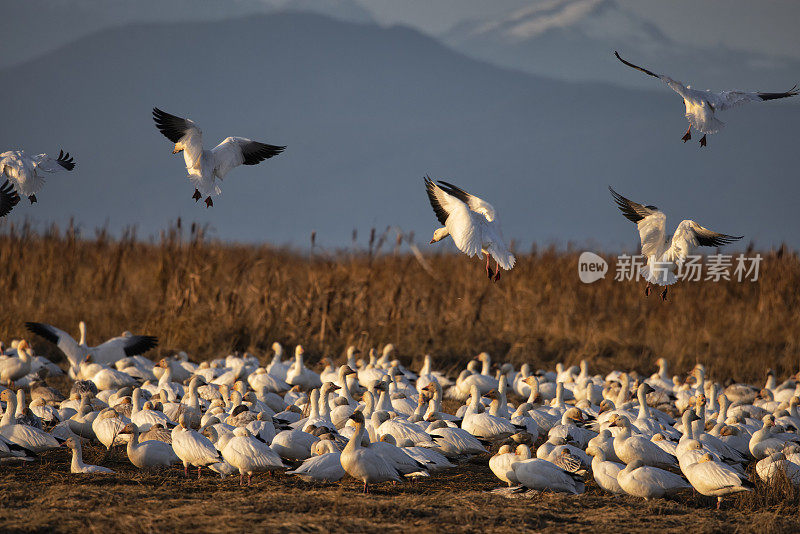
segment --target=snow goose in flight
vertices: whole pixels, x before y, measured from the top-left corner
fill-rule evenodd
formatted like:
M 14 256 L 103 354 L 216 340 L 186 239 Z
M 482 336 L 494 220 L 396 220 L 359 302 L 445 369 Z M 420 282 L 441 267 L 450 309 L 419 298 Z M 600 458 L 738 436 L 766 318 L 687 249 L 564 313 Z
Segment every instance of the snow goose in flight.
M 183 151 L 189 179 L 196 187 L 192 198 L 198 201 L 202 196 L 206 196 L 205 202 L 207 207 L 213 206 L 212 195 L 218 195 L 222 192 L 215 182 L 216 177 L 221 181 L 229 171 L 240 165 L 255 165 L 282 152 L 286 147 L 266 144 L 240 137 L 228 137 L 211 150 L 203 150 L 202 131 L 192 120 L 175 116 L 153 107 L 153 118 L 159 131 L 175 144 L 173 154 Z
M 751 102 L 758 102 L 789 97 L 797 95 L 796 86 L 785 92 L 773 93 L 737 91 L 739 90 L 716 92 L 697 90 L 683 84 L 664 75 L 657 74 L 649 70 L 626 61 L 615 50 L 615 55 L 623 64 L 660 79 L 683 98 L 686 110 L 685 115 L 690 125 L 682 139 L 685 142 L 691 139 L 691 128 L 693 127 L 704 134 L 700 140 L 700 146 L 706 146 L 706 135 L 716 133 L 726 124 L 716 118 L 715 113 Z
M 24 151 L 18 150 L 12 150 L 0 154 L 0 176 L 4 176 L 11 184 L 18 194 L 27 196 L 31 204 L 37 202 L 36 193 L 41 189 L 46 181 L 41 173 L 53 173 L 63 169 L 70 171 L 74 169 L 75 165 L 73 158 L 61 149 L 57 158 L 42 154 L 31 156 L 26 155 Z
M 664 286 L 661 296 L 662 300 L 666 300 L 668 286 L 678 281 L 674 273 L 679 264 L 683 263 L 687 257 L 694 255 L 699 246 L 718 247 L 740 240 L 744 236 L 733 236 L 712 231 L 691 220 L 683 220 L 677 227 L 673 236 L 666 236 L 666 215 L 655 206 L 638 204 L 624 197 L 609 187 L 615 202 L 626 218 L 637 224 L 640 236 L 642 253 L 647 259 L 647 265 L 640 268 L 640 273 L 647 281 L 645 295 L 649 296 L 652 285 Z
M 436 185 L 430 178 L 426 176 L 425 183 L 429 200 L 438 220 L 444 227 L 436 229 L 430 243 L 435 243 L 450 235 L 460 251 L 471 257 L 477 255 L 481 260 L 486 253 L 486 272 L 489 279 L 499 280 L 501 267 L 506 270 L 513 268 L 516 260 L 504 242 L 497 214 L 494 208 L 487 202 L 469 193 L 458 187 L 440 180 Z M 495 259 L 498 269 L 494 273 L 489 265 L 490 256 Z

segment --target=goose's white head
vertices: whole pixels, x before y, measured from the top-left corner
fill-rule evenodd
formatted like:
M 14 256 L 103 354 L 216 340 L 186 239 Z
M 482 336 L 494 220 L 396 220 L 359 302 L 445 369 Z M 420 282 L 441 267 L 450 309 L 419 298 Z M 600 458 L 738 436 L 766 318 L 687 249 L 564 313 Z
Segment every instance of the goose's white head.
M 430 244 L 436 243 L 436 242 L 440 241 L 449 235 L 448 228 L 442 227 L 435 230 L 432 238 Z

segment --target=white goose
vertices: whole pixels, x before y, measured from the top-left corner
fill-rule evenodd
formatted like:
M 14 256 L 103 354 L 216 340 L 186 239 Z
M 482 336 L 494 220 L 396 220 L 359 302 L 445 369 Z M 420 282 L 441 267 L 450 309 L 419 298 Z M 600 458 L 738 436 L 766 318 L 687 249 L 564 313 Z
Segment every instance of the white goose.
M 113 474 L 115 471 L 103 466 L 84 464 L 82 456 L 82 448 L 79 440 L 73 437 L 70 437 L 61 445 L 72 449 L 71 473 L 90 474 Z
M 266 144 L 240 137 L 228 137 L 211 150 L 203 150 L 202 132 L 192 120 L 175 116 L 153 107 L 153 118 L 158 129 L 162 134 L 175 144 L 173 154 L 183 151 L 189 179 L 196 188 L 192 198 L 196 201 L 206 195 L 206 207 L 213 206 L 212 195 L 219 195 L 221 191 L 215 180 L 222 181 L 228 172 L 239 165 L 255 165 L 282 152 L 287 147 Z
M 751 490 L 753 486 L 745 476 L 737 472 L 726 464 L 713 460 L 711 455 L 707 453 L 702 455 L 698 461 L 687 466 L 681 466 L 682 471 L 692 486 L 700 493 L 706 496 L 717 496 L 717 508 L 720 508 L 723 497 L 729 494 Z
M 512 468 L 513 464 L 519 461 L 530 459 L 531 455 L 530 449 L 526 445 L 522 444 L 517 446 L 516 450 L 512 450 L 510 445 L 505 444 L 501 446 L 497 453 L 489 459 L 489 465 L 490 468 L 497 478 L 507 483 L 509 487 L 519 484 L 519 480 L 516 477 Z
M 119 433 L 125 435 L 131 435 L 127 445 L 127 455 L 132 464 L 143 469 L 149 469 L 169 466 L 180 461 L 170 445 L 162 441 L 150 440 L 139 442 L 139 431 L 135 424 L 129 423 L 122 428 Z
M 243 485 L 243 478 L 246 473 L 248 479 L 248 485 L 250 485 L 252 473 L 256 472 L 277 470 L 285 467 L 279 456 L 269 446 L 252 436 L 246 428 L 240 427 L 234 430 L 234 437 L 229 440 L 222 451 L 222 455 L 226 462 L 237 468 L 240 474 L 240 485 Z
M 188 469 L 190 465 L 197 467 L 198 477 L 199 479 L 202 467 L 218 463 L 222 461 L 222 457 L 208 438 L 196 431 L 187 427 L 187 418 L 185 414 L 181 414 L 179 418 L 179 426 L 174 429 L 172 433 L 172 447 L 176 455 L 183 462 L 185 477 L 189 476 Z
M 51 435 L 36 428 L 27 425 L 14 423 L 14 418 L 17 407 L 17 399 L 11 390 L 5 389 L 0 394 L 0 400 L 6 401 L 6 410 L 0 420 L 0 437 L 4 438 L 10 442 L 29 450 L 38 453 L 57 448 L 59 447 L 59 442 Z
M 0 357 L 0 381 L 10 386 L 13 386 L 14 381 L 21 379 L 31 371 L 32 355 L 29 344 L 26 340 L 21 340 L 17 346 L 16 352 L 16 356 L 11 355 Z
M 342 452 L 340 458 L 342 467 L 348 475 L 364 482 L 364 493 L 369 493 L 369 484 L 391 481 L 400 481 L 401 477 L 397 470 L 374 449 L 362 447 L 361 443 L 365 432 L 364 415 L 357 410 L 349 418 L 355 422 L 355 431 Z
M 295 362 L 288 368 L 285 380 L 287 384 L 294 386 L 298 386 L 305 389 L 319 388 L 322 384 L 319 374 L 307 368 L 304 364 L 304 350 L 301 345 L 297 345 L 295 352 Z
M 649 296 L 652 285 L 664 286 L 661 296 L 662 300 L 666 300 L 668 286 L 677 282 L 675 271 L 688 257 L 694 255 L 700 246 L 717 247 L 737 241 L 743 237 L 724 234 L 712 231 L 691 220 L 685 220 L 680 223 L 670 239 L 666 234 L 666 215 L 655 206 L 649 205 L 645 206 L 627 199 L 609 187 L 614 200 L 626 218 L 637 224 L 641 241 L 642 253 L 647 259 L 647 265 L 640 268 L 640 272 L 647 282 L 644 295 Z
M 653 498 L 658 498 L 673 494 L 683 489 L 691 488 L 691 485 L 678 475 L 655 467 L 646 465 L 640 460 L 634 460 L 619 472 L 617 479 L 620 486 L 626 493 L 649 500 Z
M 706 135 L 716 133 L 724 126 L 723 122 L 716 118 L 715 112 L 726 110 L 747 103 L 786 98 L 797 95 L 796 86 L 788 91 L 776 93 L 733 91 L 712 92 L 708 90 L 704 91 L 694 89 L 664 75 L 660 75 L 626 61 L 615 50 L 615 55 L 623 64 L 657 78 L 665 83 L 683 99 L 686 110 L 685 115 L 690 125 L 682 139 L 685 142 L 691 139 L 691 131 L 692 127 L 704 134 L 700 141 L 700 146 L 706 146 Z
M 33 205 L 37 200 L 36 195 L 41 189 L 46 181 L 41 173 L 54 173 L 60 170 L 72 171 L 75 166 L 73 158 L 67 153 L 60 151 L 59 156 L 54 158 L 45 154 L 40 154 L 32 157 L 19 150 L 12 150 L 0 154 L 0 176 L 4 176 L 13 186 L 19 195 L 25 195 Z
M 345 476 L 346 472 L 342 466 L 340 459 L 341 453 L 331 440 L 321 440 L 320 442 L 322 449 L 318 448 L 318 451 L 322 450 L 326 451 L 318 454 L 307 459 L 297 468 L 286 473 L 296 475 L 302 480 L 309 482 L 313 481 L 324 482 L 336 482 Z
M 644 465 L 662 467 L 675 467 L 678 463 L 676 458 L 659 447 L 651 441 L 642 436 L 632 435 L 632 427 L 628 418 L 620 415 L 614 415 L 611 420 L 610 426 L 616 426 L 622 429 L 614 439 L 614 449 L 618 458 L 629 465 L 636 461 L 641 461 Z
M 504 242 L 497 213 L 491 204 L 469 193 L 458 187 L 443 181 L 438 181 L 438 186 L 426 176 L 425 183 L 429 200 L 438 220 L 444 227 L 435 230 L 430 243 L 438 242 L 450 235 L 459 250 L 469 257 L 478 256 L 480 260 L 486 254 L 486 272 L 488 277 L 497 281 L 500 277 L 500 269 L 511 270 L 517 261 Z M 494 273 L 489 265 L 489 256 L 495 259 L 497 267 Z
M 132 335 L 125 335 L 112 338 L 97 346 L 93 347 L 86 345 L 86 329 L 85 324 L 82 320 L 79 324 L 80 335 L 80 341 L 76 342 L 68 333 L 48 324 L 32 322 L 25 322 L 26 329 L 57 345 L 60 350 L 66 355 L 73 369 L 77 369 L 89 353 L 93 362 L 104 364 L 112 364 L 118 360 L 131 356 L 142 354 L 158 345 L 158 339 L 152 336 Z
M 580 494 L 584 492 L 585 486 L 579 475 L 567 471 L 549 461 L 537 458 L 530 459 L 516 462 L 511 465 L 514 475 L 521 485 L 533 490 L 561 492 L 573 494 Z
M 591 445 L 586 448 L 586 453 L 593 457 L 591 464 L 593 477 L 598 485 L 606 491 L 615 494 L 624 494 L 625 492 L 621 487 L 618 481 L 618 476 L 620 471 L 626 467 L 622 464 L 606 460 L 605 453 L 601 448 Z

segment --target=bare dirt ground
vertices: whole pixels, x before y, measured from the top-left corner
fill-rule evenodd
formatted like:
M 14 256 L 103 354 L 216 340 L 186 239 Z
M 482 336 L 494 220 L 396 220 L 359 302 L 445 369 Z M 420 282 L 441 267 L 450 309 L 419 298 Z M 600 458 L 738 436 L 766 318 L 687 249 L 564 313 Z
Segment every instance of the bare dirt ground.
M 611 497 L 590 482 L 584 495 L 539 494 L 529 499 L 510 499 L 485 493 L 500 485 L 487 466 L 488 455 L 414 483 L 376 485 L 371 495 L 362 495 L 359 482 L 347 478 L 340 484 L 308 484 L 284 474 L 255 476 L 251 487 L 240 487 L 236 476 L 223 479 L 206 470 L 200 480 L 184 478 L 181 467 L 157 473 L 143 473 L 129 463 L 122 448 L 108 453 L 101 447 L 84 447 L 85 461 L 109 466 L 118 472 L 111 476 L 70 475 L 68 453 L 60 450 L 48 452 L 39 461 L 25 465 L 0 465 L 0 531 L 64 532 L 81 530 L 111 532 L 126 530 L 137 532 L 164 532 L 182 530 L 217 532 L 268 530 L 315 532 L 334 531 L 363 532 L 391 529 L 410 531 L 469 532 L 517 532 L 524 531 L 563 532 L 651 531 L 674 532 L 787 532 L 800 530 L 797 500 L 777 497 L 772 488 L 757 487 L 756 495 L 734 497 L 724 503 L 721 511 L 714 510 L 714 501 L 688 491 L 671 499 L 648 502 L 630 497 Z

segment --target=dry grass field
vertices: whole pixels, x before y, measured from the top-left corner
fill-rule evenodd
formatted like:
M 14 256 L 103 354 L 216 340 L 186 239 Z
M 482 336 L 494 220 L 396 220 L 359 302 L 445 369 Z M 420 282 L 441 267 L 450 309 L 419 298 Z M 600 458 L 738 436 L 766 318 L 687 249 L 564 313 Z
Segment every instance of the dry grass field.
M 158 336 L 162 343 L 149 357 L 185 350 L 197 361 L 242 349 L 268 359 L 271 342 L 302 343 L 312 363 L 320 356 L 340 357 L 349 343 L 365 348 L 393 341 L 403 362 L 417 370 L 425 353 L 432 353 L 439 365 L 454 374 L 477 352 L 487 349 L 496 360 L 552 368 L 556 362 L 576 363 L 584 357 L 596 373 L 621 367 L 651 373 L 656 357 L 668 357 L 675 373 L 686 373 L 698 360 L 706 364 L 711 379 L 762 382 L 769 367 L 782 377 L 800 368 L 800 261 L 795 251 L 765 251 L 758 283 L 683 283 L 673 289 L 667 302 L 643 296 L 643 285 L 607 279 L 588 286 L 577 280 L 577 254 L 543 250 L 518 254 L 518 266 L 495 285 L 486 280 L 481 262 L 447 254 L 411 254 L 406 239 L 377 234 L 360 250 L 328 251 L 310 247 L 301 253 L 268 247 L 222 244 L 205 240 L 201 230 L 177 226 L 150 243 L 138 241 L 131 235 L 115 240 L 103 232 L 82 239 L 72 230 L 35 233 L 28 227 L 6 226 L 0 238 L 0 282 L 4 290 L 0 314 L 0 340 L 25 336 L 24 321 L 47 322 L 77 334 L 77 321 L 86 320 L 90 345 L 126 330 Z M 362 497 L 354 481 L 329 486 L 309 485 L 284 475 L 255 477 L 252 488 L 239 488 L 237 476 L 221 481 L 207 472 L 201 481 L 183 480 L 181 468 L 158 474 L 140 473 L 124 459 L 124 452 L 85 448 L 85 458 L 120 471 L 109 479 L 70 475 L 67 452 L 51 451 L 39 462 L 23 466 L 0 465 L 0 530 L 172 531 L 182 529 L 241 531 L 262 528 L 304 531 L 369 531 L 384 527 L 428 531 L 615 531 L 624 530 L 781 532 L 800 529 L 800 497 L 790 486 L 758 487 L 754 493 L 731 498 L 718 513 L 712 500 L 688 492 L 668 500 L 649 503 L 630 498 L 611 498 L 590 483 L 586 494 L 578 497 L 547 495 L 511 500 L 484 493 L 500 485 L 487 468 L 487 457 L 413 485 L 377 486 L 374 495 Z M 34 348 L 58 361 L 61 356 L 48 343 L 34 337 Z

